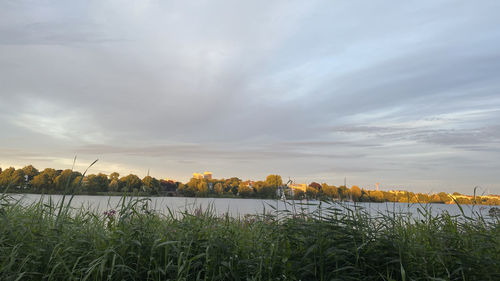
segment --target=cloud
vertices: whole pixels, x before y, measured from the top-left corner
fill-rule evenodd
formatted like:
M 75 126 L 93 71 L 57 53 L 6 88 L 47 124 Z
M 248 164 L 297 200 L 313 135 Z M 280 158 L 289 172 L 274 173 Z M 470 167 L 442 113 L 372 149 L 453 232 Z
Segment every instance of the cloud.
M 128 172 L 147 170 L 185 179 L 194 169 L 216 169 L 219 174 L 258 178 L 275 171 L 306 180 L 317 175 L 319 181 L 338 181 L 347 173 L 355 174 L 360 185 L 370 184 L 377 178 L 400 185 L 427 184 L 411 188 L 437 188 L 444 183 L 465 190 L 473 183 L 498 188 L 498 177 L 487 168 L 471 168 L 468 163 L 482 162 L 498 169 L 500 104 L 498 76 L 500 72 L 500 37 L 497 1 L 455 4 L 450 1 L 421 1 L 414 3 L 377 2 L 259 1 L 236 3 L 232 1 L 152 1 L 117 3 L 113 1 L 53 1 L 38 3 L 28 1 L 0 2 L 0 119 L 0 146 L 19 152 L 2 154 L 6 162 L 22 163 L 25 153 L 49 158 L 70 159 L 76 152 L 84 158 L 104 157 L 102 164 Z

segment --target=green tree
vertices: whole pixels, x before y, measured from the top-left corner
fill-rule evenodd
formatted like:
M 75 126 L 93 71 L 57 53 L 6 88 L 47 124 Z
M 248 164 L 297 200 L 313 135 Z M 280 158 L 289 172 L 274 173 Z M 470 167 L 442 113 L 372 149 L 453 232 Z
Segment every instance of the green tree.
M 197 193 L 199 191 L 198 188 L 199 185 L 202 180 L 197 178 L 191 178 L 189 182 L 187 183 L 186 184 L 186 191 L 194 191 L 192 192 Z
M 397 198 L 395 194 L 391 192 L 383 192 L 384 198 L 385 201 L 390 202 L 397 202 Z
M 353 201 L 357 202 L 361 200 L 360 199 L 362 195 L 361 189 L 357 186 L 355 185 L 351 187 L 350 192 L 351 197 Z
M 109 175 L 109 179 L 110 181 L 115 180 L 117 180 L 118 182 L 120 174 L 116 172 L 114 172 Z
M 233 194 L 237 194 L 238 192 L 238 188 L 241 181 L 242 180 L 236 177 L 231 177 L 233 178 L 227 179 L 224 182 L 224 191 L 227 192 L 232 192 Z
M 294 192 L 294 198 L 297 199 L 304 199 L 306 194 L 302 190 L 298 189 L 295 189 Z
M 416 195 L 417 197 L 417 201 L 420 203 L 429 203 L 430 201 L 429 196 L 426 194 L 421 193 L 417 193 Z
M 15 168 L 11 167 L 10 167 L 6 169 L 0 174 L 0 187 L 4 187 L 3 188 L 10 186 L 13 186 L 13 184 L 11 180 L 13 175 L 15 171 Z
M 41 191 L 46 190 L 54 190 L 55 188 L 55 180 L 58 175 L 58 173 L 55 169 L 49 168 L 45 168 L 41 173 L 34 177 L 32 181 L 31 180 L 31 184 L 35 190 Z
M 39 174 L 39 172 L 35 167 L 31 165 L 28 165 L 22 168 L 24 174 L 28 176 L 28 181 L 34 180 L 32 179 Z
M 430 198 L 430 203 L 444 203 L 444 201 L 442 201 L 441 197 L 437 194 L 433 194 Z
M 72 184 L 75 178 L 82 175 L 81 174 L 81 173 L 67 169 L 63 171 L 62 170 L 61 174 L 56 177 L 54 181 L 56 190 L 61 191 L 65 190 L 68 186 L 68 188 L 73 187 Z
M 136 175 L 132 174 L 128 174 L 130 175 L 120 178 L 120 183 L 121 191 L 126 192 L 131 192 L 136 191 L 140 189 L 142 185 L 141 179 Z
M 107 175 L 102 173 L 100 173 L 96 175 L 92 174 L 87 177 L 86 189 L 90 192 L 103 192 L 107 191 L 108 187 L 109 184 Z
M 120 181 L 118 179 L 114 178 L 115 179 L 110 180 L 108 187 L 108 191 L 117 192 L 120 190 Z
M 18 188 L 25 187 L 26 185 L 26 181 L 24 171 L 21 169 L 17 169 L 12 173 L 11 178 L 11 182 L 13 185 L 13 186 Z
M 256 195 L 257 196 L 261 198 L 272 198 L 276 197 L 276 193 L 278 188 L 278 184 L 280 183 L 281 177 L 273 175 L 269 175 L 271 176 L 268 176 L 265 182 L 261 181 L 259 181 L 255 182 L 253 187 L 254 187 Z
M 223 188 L 223 184 L 220 182 L 219 182 L 215 184 L 214 189 L 215 193 L 220 195 L 223 194 L 224 190 Z
M 470 198 L 460 197 L 458 198 L 456 198 L 456 202 L 459 204 L 472 204 L 472 200 Z
M 252 187 L 251 189 L 248 185 L 241 183 L 240 184 L 238 188 L 238 194 L 243 197 L 249 197 L 251 196 L 253 192 Z
M 383 202 L 384 200 L 384 194 L 380 191 L 373 191 L 369 192 L 370 201 L 375 202 Z
M 142 181 L 143 185 L 143 190 L 147 192 L 152 192 L 156 194 L 159 194 L 160 190 L 160 183 L 156 178 L 149 176 L 145 176 Z
M 350 194 L 349 193 L 349 189 L 345 186 L 341 186 L 338 188 L 339 198 L 344 199 L 345 199 L 349 198 Z
M 310 185 L 306 187 L 306 194 L 307 198 L 313 199 L 316 198 L 319 192 L 320 191 L 316 188 Z
M 83 182 L 83 176 L 81 175 L 77 176 L 76 176 L 73 181 L 71 186 L 75 187 L 79 186 L 80 183 Z
M 309 184 L 309 186 L 314 188 L 319 191 L 322 189 L 322 185 L 320 185 L 320 184 L 316 182 L 313 182 Z
M 274 187 L 279 187 L 283 185 L 282 179 L 280 175 L 275 175 L 271 174 L 266 177 L 266 181 L 265 182 L 267 186 Z
M 441 193 L 438 193 L 439 198 L 440 196 L 441 201 L 445 203 L 448 202 L 452 201 L 451 197 L 448 194 L 444 192 L 439 192 Z
M 208 185 L 206 181 L 202 180 L 201 179 L 197 186 L 197 189 L 200 194 L 206 194 L 208 191 Z
M 322 190 L 323 194 L 331 198 L 338 198 L 338 191 L 337 187 L 333 186 L 330 186 L 325 183 L 323 183 L 322 186 Z
M 261 190 L 263 188 L 267 185 L 266 184 L 264 181 L 256 181 L 253 186 L 253 187 L 258 194 Z
M 186 184 L 179 184 L 177 191 L 182 195 L 184 196 L 193 197 L 195 196 L 197 191 L 197 187 L 192 185 Z

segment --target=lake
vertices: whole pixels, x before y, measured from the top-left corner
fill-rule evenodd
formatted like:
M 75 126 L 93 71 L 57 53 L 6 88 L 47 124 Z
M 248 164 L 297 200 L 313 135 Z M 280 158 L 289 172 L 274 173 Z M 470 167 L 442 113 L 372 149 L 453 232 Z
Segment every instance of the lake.
M 184 211 L 194 212 L 195 208 L 205 210 L 211 207 L 218 215 L 227 214 L 234 217 L 250 214 L 259 214 L 273 212 L 276 210 L 293 210 L 300 211 L 301 208 L 306 212 L 311 212 L 318 209 L 320 201 L 312 200 L 287 200 L 286 203 L 281 200 L 248 199 L 234 198 L 202 198 L 180 197 L 133 197 L 134 198 L 149 199 L 150 209 L 166 214 L 170 211 L 177 214 Z M 417 209 L 422 209 L 423 205 L 418 204 L 398 203 L 362 203 L 342 202 L 341 204 L 350 208 L 364 208 L 372 215 L 376 215 L 382 213 L 386 214 L 390 212 L 403 213 L 410 213 L 415 215 L 419 215 Z M 73 198 L 71 206 L 75 208 L 83 208 L 94 211 L 98 213 L 113 209 L 118 209 L 122 196 L 100 196 L 78 195 Z M 460 207 L 454 204 L 425 204 L 426 207 L 432 211 L 432 214 L 438 214 L 445 211 L 452 215 L 461 215 Z M 470 216 L 479 212 L 484 216 L 488 216 L 488 210 L 494 206 L 478 205 L 461 205 L 463 211 L 465 215 Z M 37 202 L 41 199 L 42 195 L 36 194 L 10 194 L 13 198 L 21 200 L 22 204 L 29 204 Z M 47 203 L 50 199 L 54 202 L 60 202 L 62 195 L 44 195 L 43 200 Z M 326 205 L 323 201 L 322 206 Z

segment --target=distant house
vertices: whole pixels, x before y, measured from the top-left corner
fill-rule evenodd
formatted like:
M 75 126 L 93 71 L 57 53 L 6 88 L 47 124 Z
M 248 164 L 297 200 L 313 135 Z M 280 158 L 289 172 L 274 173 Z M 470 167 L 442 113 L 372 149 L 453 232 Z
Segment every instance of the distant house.
M 213 179 L 212 178 L 212 172 L 207 172 L 206 170 L 203 175 L 204 179 L 209 180 Z
M 213 176 L 212 172 L 209 172 L 207 171 L 202 174 L 200 173 L 193 173 L 193 176 L 192 177 L 196 179 L 201 179 L 199 180 L 203 179 L 210 180 L 212 179 L 212 174 Z
M 192 178 L 199 179 L 203 179 L 203 174 L 199 173 L 193 173 L 193 174 Z
M 304 183 L 300 184 L 293 183 L 287 186 L 293 191 L 299 190 L 305 193 L 307 189 L 307 184 Z
M 283 197 L 283 195 L 286 197 L 292 197 L 296 195 L 297 191 L 299 191 L 305 193 L 307 189 L 307 184 L 301 184 L 291 183 L 293 184 L 281 186 L 277 191 L 277 196 L 279 197 Z

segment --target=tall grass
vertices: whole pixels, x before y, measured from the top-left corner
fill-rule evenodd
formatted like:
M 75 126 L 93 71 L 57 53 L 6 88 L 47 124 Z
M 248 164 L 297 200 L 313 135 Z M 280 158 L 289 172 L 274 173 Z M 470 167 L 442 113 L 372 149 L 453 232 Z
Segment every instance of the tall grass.
M 313 213 L 302 212 L 294 206 L 287 212 L 279 214 L 266 214 L 236 218 L 217 215 L 213 209 L 194 210 L 180 214 L 158 214 L 150 208 L 148 199 L 123 198 L 115 210 L 103 214 L 83 208 L 71 209 L 68 203 L 45 200 L 26 206 L 3 194 L 0 199 L 0 280 L 500 280 L 500 226 L 498 218 L 452 216 L 446 213 L 435 215 L 423 206 L 419 216 L 397 213 L 370 215 L 362 209 L 335 203 L 324 205 Z

